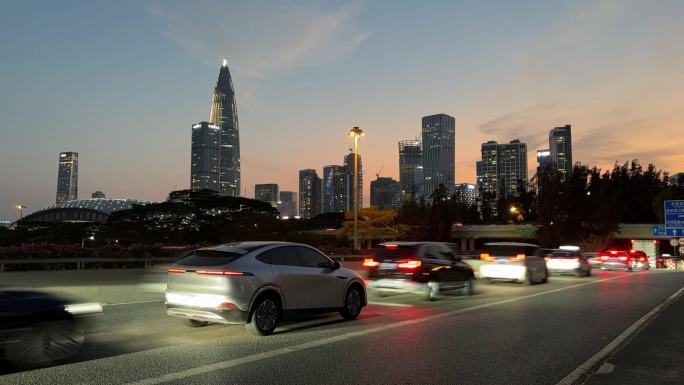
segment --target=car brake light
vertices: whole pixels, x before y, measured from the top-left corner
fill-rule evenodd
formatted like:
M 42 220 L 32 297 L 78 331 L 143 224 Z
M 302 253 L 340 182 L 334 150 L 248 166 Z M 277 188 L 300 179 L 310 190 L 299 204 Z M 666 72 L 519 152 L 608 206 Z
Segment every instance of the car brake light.
M 640 257 L 639 260 L 641 262 L 645 262 L 646 260 L 646 258 L 642 257 Z
M 197 274 L 214 275 L 236 276 L 243 276 L 247 274 L 243 272 L 230 271 L 226 270 L 225 270 L 197 270 L 196 272 Z
M 368 267 L 370 268 L 379 266 L 380 263 L 376 261 L 375 262 L 373 258 L 365 258 L 362 264 L 363 267 Z
M 385 247 L 387 249 L 394 250 L 398 248 L 398 245 L 394 244 L 386 244 Z
M 233 303 L 228 302 L 224 302 L 218 305 L 219 308 L 230 309 L 234 309 L 238 307 Z
M 480 259 L 486 261 L 493 261 L 494 259 L 487 253 L 481 253 L 480 255 Z
M 518 254 L 514 257 L 509 258 L 507 259 L 511 262 L 522 261 L 525 259 L 525 254 Z
M 625 256 L 620 256 L 617 258 L 621 261 L 627 261 L 628 258 Z
M 167 272 L 172 273 L 184 273 L 188 270 L 185 269 L 175 268 L 169 268 L 167 271 Z
M 398 268 L 412 270 L 417 268 L 421 266 L 421 261 L 419 260 L 406 260 L 399 262 L 397 265 Z
M 605 255 L 604 255 L 599 258 L 602 258 L 600 259 L 605 261 L 609 260 L 609 256 Z

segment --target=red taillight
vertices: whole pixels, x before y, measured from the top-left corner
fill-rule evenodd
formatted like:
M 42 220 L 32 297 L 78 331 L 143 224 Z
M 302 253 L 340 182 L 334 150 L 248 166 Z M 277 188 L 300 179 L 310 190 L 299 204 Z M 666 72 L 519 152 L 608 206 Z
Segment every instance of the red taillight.
M 610 254 L 615 255 L 617 255 L 618 252 L 613 250 L 612 251 L 611 249 Z
M 640 257 L 639 260 L 641 262 L 645 262 L 646 260 L 646 258 L 644 257 Z
M 625 256 L 620 256 L 617 258 L 621 261 L 627 261 L 628 258 Z
M 398 268 L 403 269 L 412 270 L 417 268 L 421 266 L 421 261 L 419 260 L 406 260 L 399 262 L 397 265 Z
M 234 309 L 238 307 L 233 303 L 228 302 L 224 302 L 218 305 L 219 308 L 230 309 Z
M 197 270 L 196 272 L 197 274 L 214 275 L 235 276 L 242 276 L 246 273 L 233 271 L 224 270 Z
M 184 273 L 188 270 L 185 269 L 175 268 L 169 268 L 167 271 L 167 272 L 172 273 Z
M 363 267 L 371 268 L 379 266 L 380 263 L 376 261 L 375 262 L 373 258 L 365 258 L 362 264 Z
M 602 258 L 600 259 L 605 261 L 609 260 L 609 256 L 605 255 L 604 255 L 599 258 Z
M 398 249 L 398 245 L 394 244 L 386 244 L 385 247 L 387 249 L 393 250 Z

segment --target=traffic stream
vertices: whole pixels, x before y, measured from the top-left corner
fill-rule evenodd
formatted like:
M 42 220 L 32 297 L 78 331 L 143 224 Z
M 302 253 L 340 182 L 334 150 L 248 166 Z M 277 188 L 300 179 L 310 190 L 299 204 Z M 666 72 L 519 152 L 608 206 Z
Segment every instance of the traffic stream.
M 233 383 L 237 384 L 404 383 L 428 384 L 449 383 L 489 384 L 494 383 L 555 384 L 605 346 L 638 319 L 684 286 L 684 273 L 661 271 L 641 272 L 597 272 L 591 277 L 552 277 L 548 284 L 530 286 L 508 283 L 486 284 L 478 280 L 474 296 L 446 295 L 434 303 L 410 294 L 381 297 L 368 296 L 370 304 L 356 321 L 344 322 L 335 314 L 284 323 L 269 337 L 248 336 L 243 325 L 211 325 L 200 329 L 187 328 L 177 319 L 166 316 L 162 301 L 106 306 L 103 315 L 91 318 L 85 348 L 76 359 L 62 365 L 22 372 L 5 372 L 0 378 L 0 384 L 180 384 Z

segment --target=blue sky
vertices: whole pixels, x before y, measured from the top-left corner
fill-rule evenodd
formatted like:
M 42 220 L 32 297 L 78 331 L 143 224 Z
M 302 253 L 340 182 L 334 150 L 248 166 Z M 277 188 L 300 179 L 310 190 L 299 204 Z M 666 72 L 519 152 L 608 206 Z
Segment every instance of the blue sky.
M 341 163 L 350 143 L 344 133 L 357 124 L 368 132 L 360 147 L 364 159 L 366 203 L 370 181 L 382 167 L 382 176 L 398 177 L 397 141 L 419 135 L 421 116 L 442 112 L 456 117 L 456 181 L 474 182 L 474 165 L 481 141 L 521 139 L 529 144 L 529 168 L 535 167 L 532 151 L 544 147 L 548 129 L 568 123 L 573 125 L 575 160 L 603 167 L 634 158 L 674 172 L 683 171 L 684 52 L 682 48 L 684 5 L 681 1 L 390 1 L 192 1 L 8 1 L 4 2 L 0 20 L 0 121 L 2 165 L 0 169 L 0 219 L 15 219 L 15 203 L 22 202 L 32 211 L 51 204 L 55 195 L 58 152 L 72 150 L 80 153 L 79 197 L 88 197 L 93 190 L 103 190 L 107 195 L 161 201 L 170 190 L 189 187 L 190 125 L 208 118 L 211 95 L 222 57 L 229 60 L 236 87 L 241 134 L 243 186 L 252 197 L 254 183 L 278 182 L 283 190 L 297 190 L 297 170 Z

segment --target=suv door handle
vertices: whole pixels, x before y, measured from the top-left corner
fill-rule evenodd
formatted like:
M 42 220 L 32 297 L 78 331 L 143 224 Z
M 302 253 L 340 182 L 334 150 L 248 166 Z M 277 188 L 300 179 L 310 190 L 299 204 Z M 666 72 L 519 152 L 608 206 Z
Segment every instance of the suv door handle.
M 347 277 L 343 276 L 337 276 L 337 278 L 342 279 L 347 279 Z

